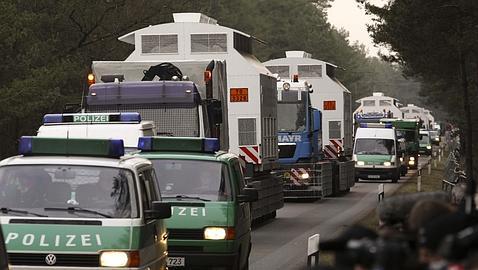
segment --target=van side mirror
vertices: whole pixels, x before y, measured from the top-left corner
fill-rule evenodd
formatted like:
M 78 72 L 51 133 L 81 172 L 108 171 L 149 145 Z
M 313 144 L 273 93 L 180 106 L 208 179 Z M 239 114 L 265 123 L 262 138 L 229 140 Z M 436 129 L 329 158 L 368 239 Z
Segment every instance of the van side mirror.
M 246 202 L 254 202 L 258 200 L 258 190 L 254 188 L 246 188 L 248 187 L 244 188 L 243 193 L 237 196 L 237 199 L 239 203 Z
M 313 132 L 321 130 L 322 118 L 322 114 L 319 110 L 315 109 L 313 109 Z
M 145 218 L 148 219 L 165 219 L 170 218 L 172 214 L 171 207 L 170 203 L 166 202 L 158 201 L 153 201 L 152 204 L 152 209 L 150 210 L 145 210 Z

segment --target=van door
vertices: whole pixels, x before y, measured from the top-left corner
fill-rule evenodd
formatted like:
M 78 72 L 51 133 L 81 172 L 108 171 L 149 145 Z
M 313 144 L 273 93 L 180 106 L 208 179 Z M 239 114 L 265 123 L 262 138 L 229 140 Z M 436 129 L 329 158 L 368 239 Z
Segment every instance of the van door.
M 237 220 L 236 225 L 236 234 L 241 245 L 241 259 L 245 258 L 249 255 L 250 249 L 250 242 L 251 220 L 250 203 L 242 202 L 237 204 L 237 210 L 235 215 Z M 237 158 L 232 160 L 231 165 L 233 180 L 236 192 L 236 196 L 243 193 L 245 186 L 245 182 L 241 167 L 239 162 Z
M 166 242 L 162 239 L 166 232 L 164 224 L 162 220 L 152 219 L 144 219 L 145 224 L 143 232 L 141 234 L 141 241 L 146 241 L 140 245 L 150 250 L 151 251 L 146 253 L 151 255 L 151 257 L 146 259 L 147 264 L 153 261 L 156 261 L 155 266 L 159 267 L 166 264 L 166 253 L 167 247 Z M 160 201 L 159 190 L 156 185 L 156 181 L 154 173 L 150 168 L 139 172 L 139 177 L 141 189 L 140 194 L 143 207 L 143 213 L 152 209 L 152 201 Z
M 3 233 L 0 225 L 0 270 L 8 270 L 8 265 L 7 252 L 3 236 Z

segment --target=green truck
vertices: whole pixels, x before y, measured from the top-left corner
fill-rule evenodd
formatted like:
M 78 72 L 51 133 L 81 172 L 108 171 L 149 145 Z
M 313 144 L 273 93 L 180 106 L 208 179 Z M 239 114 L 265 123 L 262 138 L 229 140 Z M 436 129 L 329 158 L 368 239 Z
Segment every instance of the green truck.
M 416 119 L 398 119 L 389 118 L 385 119 L 381 119 L 381 123 L 391 123 L 394 128 L 395 128 L 402 155 L 400 159 L 402 166 L 402 175 L 406 174 L 407 169 L 417 169 L 418 165 L 419 144 L 420 134 L 419 136 L 420 122 Z
M 172 216 L 167 222 L 169 234 L 168 243 L 168 267 L 172 268 L 239 269 L 248 269 L 248 260 L 251 249 L 251 217 L 250 202 L 256 201 L 258 197 L 258 190 L 246 186 L 239 158 L 234 154 L 219 152 L 219 141 L 214 138 L 174 137 L 141 137 L 138 143 L 139 155 L 150 160 L 153 164 L 164 200 L 170 202 L 172 209 Z

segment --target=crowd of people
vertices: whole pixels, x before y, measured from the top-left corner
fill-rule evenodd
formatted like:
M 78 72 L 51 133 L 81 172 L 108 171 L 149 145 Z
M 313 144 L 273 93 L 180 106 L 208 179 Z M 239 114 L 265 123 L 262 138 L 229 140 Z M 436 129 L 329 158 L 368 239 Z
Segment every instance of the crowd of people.
M 396 196 L 387 199 L 377 207 L 377 213 L 379 220 L 379 226 L 376 231 L 359 225 L 355 225 L 342 232 L 337 238 L 320 244 L 320 251 L 331 251 L 335 253 L 335 265 L 332 269 L 349 269 L 358 270 L 379 269 L 390 270 L 401 269 L 454 270 L 463 269 L 478 270 L 478 215 L 474 213 L 465 213 L 464 200 L 451 202 L 449 194 L 442 192 L 431 192 Z M 330 269 L 325 266 L 320 269 Z

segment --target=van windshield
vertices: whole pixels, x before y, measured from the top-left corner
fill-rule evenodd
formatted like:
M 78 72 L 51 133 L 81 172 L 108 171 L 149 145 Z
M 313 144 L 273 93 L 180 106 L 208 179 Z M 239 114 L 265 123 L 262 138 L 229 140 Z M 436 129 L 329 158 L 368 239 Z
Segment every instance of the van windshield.
M 381 139 L 365 138 L 363 139 L 357 139 L 355 146 L 355 154 L 360 155 L 395 155 L 395 144 L 394 140 L 388 139 Z
M 232 200 L 232 195 L 228 172 L 226 166 L 219 162 L 192 160 L 174 160 L 159 159 L 152 160 L 155 170 L 163 198 L 168 199 L 166 198 L 193 199 L 208 201 L 228 201 Z
M 53 217 L 82 218 L 127 218 L 138 217 L 135 194 L 131 192 L 134 188 L 133 174 L 128 170 L 117 168 L 89 166 L 55 165 L 16 165 L 0 167 L 0 215 L 20 215 L 29 216 L 33 215 Z

